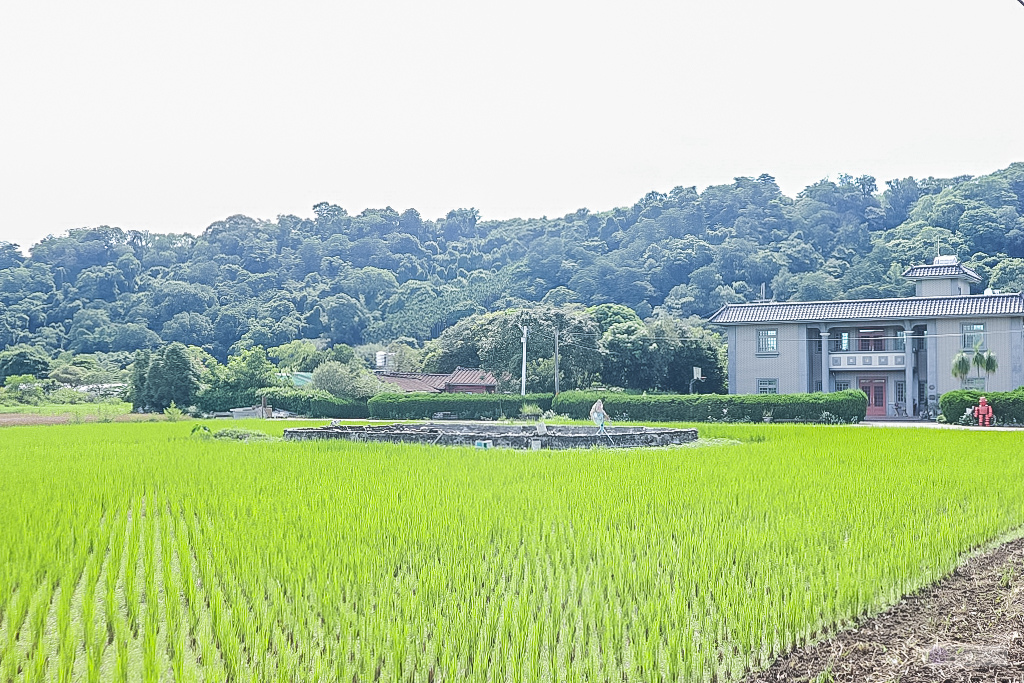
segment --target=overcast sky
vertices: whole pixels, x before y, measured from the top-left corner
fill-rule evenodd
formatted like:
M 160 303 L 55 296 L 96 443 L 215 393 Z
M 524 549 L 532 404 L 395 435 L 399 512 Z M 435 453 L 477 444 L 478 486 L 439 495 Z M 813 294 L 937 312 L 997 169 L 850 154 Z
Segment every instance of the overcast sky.
M 476 206 L 485 219 L 564 214 L 584 206 L 596 211 L 633 203 L 647 191 L 730 182 L 734 176 L 771 173 L 791 196 L 813 181 L 842 173 L 889 178 L 983 174 L 1024 159 L 1024 7 L 1016 0 L 783 0 L 578 2 L 521 0 L 503 3 L 444 1 L 286 2 L 33 2 L 0 4 L 0 239 L 28 245 L 53 232 L 104 224 L 137 229 L 198 233 L 215 220 L 237 213 L 272 219 L 281 214 L 312 215 L 312 204 L 329 200 L 356 214 L 367 207 L 418 208 L 425 218 L 437 218 L 453 208 Z

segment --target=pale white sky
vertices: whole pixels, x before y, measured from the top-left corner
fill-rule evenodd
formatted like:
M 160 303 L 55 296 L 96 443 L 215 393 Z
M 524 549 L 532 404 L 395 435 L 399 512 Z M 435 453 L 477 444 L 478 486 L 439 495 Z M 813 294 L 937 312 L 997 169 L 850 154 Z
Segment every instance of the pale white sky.
M 486 218 L 564 214 L 584 206 L 596 211 L 633 203 L 647 191 L 730 182 L 734 176 L 771 173 L 790 196 L 824 176 L 868 173 L 879 179 L 987 173 L 1024 159 L 1024 7 L 1016 0 L 734 0 L 727 2 L 685 0 L 469 2 L 461 0 L 333 2 L 54 2 L 0 3 L 0 238 L 27 246 L 49 233 L 102 224 L 157 231 L 199 232 L 215 220 L 238 213 L 267 218 L 287 213 L 310 217 L 314 203 L 328 200 L 356 213 L 367 207 L 418 208 L 427 219 L 442 216 L 451 208 L 476 206 Z

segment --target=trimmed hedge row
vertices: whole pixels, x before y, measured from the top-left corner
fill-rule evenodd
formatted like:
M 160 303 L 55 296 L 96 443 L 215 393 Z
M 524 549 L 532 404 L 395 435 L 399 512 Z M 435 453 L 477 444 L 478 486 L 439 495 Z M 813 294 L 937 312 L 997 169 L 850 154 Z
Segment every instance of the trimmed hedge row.
M 819 422 L 825 412 L 845 422 L 858 422 L 864 419 L 867 406 L 867 396 L 861 391 L 856 389 L 830 393 L 753 395 L 694 394 L 690 395 L 641 395 L 588 391 L 569 391 L 561 393 L 553 400 L 552 410 L 576 419 L 588 419 L 592 405 L 598 399 L 602 399 L 606 411 L 611 419 L 627 419 L 635 421 L 744 421 L 761 422 L 769 413 L 773 421 L 786 420 L 805 422 Z
M 259 396 L 266 396 L 268 403 L 275 408 L 314 418 L 369 418 L 369 411 L 365 402 L 335 396 L 323 390 L 308 390 L 274 387 L 261 389 L 256 392 Z
M 530 394 L 526 396 L 505 394 L 473 394 L 417 393 L 399 394 L 387 393 L 375 396 L 368 401 L 369 414 L 372 418 L 387 419 L 415 419 L 430 418 L 436 413 L 451 413 L 459 419 L 494 419 L 518 416 L 523 404 L 535 404 L 544 411 L 551 410 L 553 394 Z
M 981 396 L 985 396 L 993 409 L 995 421 L 1001 424 L 1013 423 L 1024 424 L 1024 387 L 1010 392 L 985 392 L 973 390 L 954 390 L 942 394 L 939 400 L 940 409 L 947 422 L 957 423 L 967 409 L 977 406 Z
M 260 402 L 259 398 L 254 390 L 234 391 L 222 386 L 208 388 L 201 392 L 195 399 L 195 406 L 204 413 L 210 413 L 226 411 L 236 407 L 251 406 Z

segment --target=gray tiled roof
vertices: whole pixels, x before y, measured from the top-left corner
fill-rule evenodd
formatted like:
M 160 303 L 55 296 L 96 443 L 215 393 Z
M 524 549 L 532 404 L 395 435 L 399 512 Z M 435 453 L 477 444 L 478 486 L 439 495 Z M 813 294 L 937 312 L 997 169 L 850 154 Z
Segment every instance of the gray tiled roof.
M 1018 293 L 1007 294 L 936 297 L 918 297 L 817 302 L 756 303 L 752 304 L 727 304 L 710 317 L 710 323 L 723 325 L 732 325 L 774 322 L 870 321 L 894 319 L 913 319 L 951 317 L 1024 316 L 1024 296 Z
M 469 386 L 497 387 L 497 380 L 491 373 L 477 369 L 460 367 L 448 374 L 426 373 L 400 373 L 378 374 L 378 379 L 395 385 L 406 392 L 424 391 L 433 393 L 446 391 L 452 386 L 462 387 Z
M 902 274 L 904 278 L 913 279 L 942 278 L 963 277 L 980 283 L 982 279 L 977 273 L 961 264 L 940 265 L 917 265 L 909 267 Z
M 450 374 L 445 386 L 497 386 L 497 379 L 489 372 L 483 371 L 478 368 L 464 368 L 460 366 Z

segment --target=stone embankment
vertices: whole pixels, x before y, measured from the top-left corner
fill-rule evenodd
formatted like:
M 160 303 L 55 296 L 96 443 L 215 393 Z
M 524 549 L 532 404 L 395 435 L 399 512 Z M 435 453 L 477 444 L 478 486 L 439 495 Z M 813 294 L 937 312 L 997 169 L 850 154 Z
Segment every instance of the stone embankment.
M 606 428 L 606 434 L 598 434 L 598 428 L 582 426 L 510 425 L 479 423 L 427 423 L 423 424 L 356 425 L 332 425 L 323 427 L 286 429 L 284 433 L 285 440 L 336 439 L 399 443 L 413 443 L 454 446 L 478 446 L 526 450 L 604 447 L 625 448 L 679 445 L 696 441 L 699 433 L 694 429 L 635 426 Z

